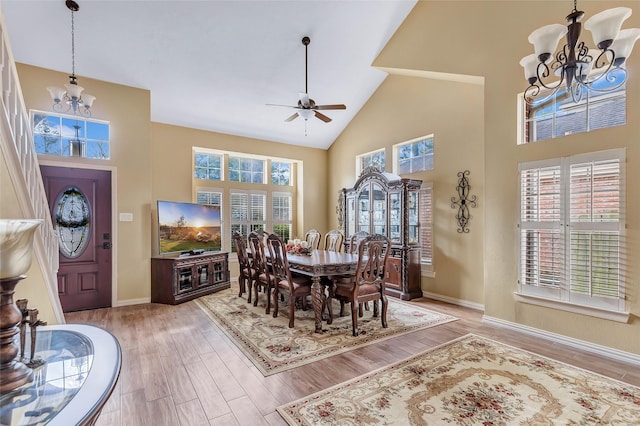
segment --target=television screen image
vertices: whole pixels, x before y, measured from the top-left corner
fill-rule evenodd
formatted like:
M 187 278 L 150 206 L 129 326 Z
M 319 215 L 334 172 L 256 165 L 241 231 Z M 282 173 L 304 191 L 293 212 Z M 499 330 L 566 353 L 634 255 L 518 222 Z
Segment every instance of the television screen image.
M 164 201 L 158 200 L 158 229 L 160 254 L 197 250 L 216 251 L 221 251 L 221 229 L 220 208 L 216 206 L 188 203 Z

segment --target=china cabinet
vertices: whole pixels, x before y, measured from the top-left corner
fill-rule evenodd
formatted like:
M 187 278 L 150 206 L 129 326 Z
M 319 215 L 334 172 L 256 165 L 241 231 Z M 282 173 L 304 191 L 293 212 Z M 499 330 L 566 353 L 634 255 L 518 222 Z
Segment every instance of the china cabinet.
M 360 175 L 352 188 L 345 188 L 340 191 L 337 210 L 339 225 L 345 236 L 346 245 L 348 245 L 353 234 L 361 231 L 382 234 L 388 237 L 393 244 L 386 268 L 386 291 L 388 295 L 408 300 L 422 296 L 421 285 L 419 231 L 419 191 L 423 181 L 403 178 L 395 174 L 380 172 L 376 167 L 367 167 Z
M 173 256 L 167 255 L 152 257 L 151 284 L 151 299 L 153 303 L 177 304 L 230 287 L 230 275 L 228 265 L 228 252 L 215 252 L 197 255 L 183 256 L 177 255 Z

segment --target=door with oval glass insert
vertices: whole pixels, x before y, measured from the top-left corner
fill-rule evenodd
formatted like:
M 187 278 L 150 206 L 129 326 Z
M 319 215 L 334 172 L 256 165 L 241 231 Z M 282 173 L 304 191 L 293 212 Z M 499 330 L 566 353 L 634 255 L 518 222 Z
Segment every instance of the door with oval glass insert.
M 53 224 L 58 233 L 60 256 L 60 265 L 58 273 L 58 290 L 62 307 L 64 312 L 98 308 L 111 306 L 112 285 L 111 194 L 111 172 L 107 171 L 47 166 L 40 166 L 49 204 Z

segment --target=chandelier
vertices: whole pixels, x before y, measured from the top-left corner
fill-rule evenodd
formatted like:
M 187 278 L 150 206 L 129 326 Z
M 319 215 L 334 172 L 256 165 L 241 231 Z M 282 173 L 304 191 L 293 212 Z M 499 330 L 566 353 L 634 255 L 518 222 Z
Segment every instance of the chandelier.
M 47 88 L 54 102 L 53 106 L 53 110 L 59 112 L 67 112 L 72 111 L 77 115 L 91 116 L 90 108 L 96 97 L 88 94 L 82 95 L 84 88 L 77 84 L 77 78 L 75 74 L 75 43 L 74 20 L 74 13 L 79 10 L 79 5 L 73 0 L 66 0 L 65 4 L 71 12 L 71 41 L 72 63 L 72 73 L 69 77 L 71 81 L 63 87 L 49 86 Z
M 622 23 L 632 14 L 631 8 L 617 7 L 603 11 L 591 17 L 584 23 L 584 27 L 590 31 L 597 49 L 588 47 L 585 42 L 579 40 L 582 28 L 580 21 L 585 13 L 577 9 L 577 0 L 574 0 L 574 9 L 566 18 L 568 25 L 553 24 L 542 27 L 532 32 L 527 39 L 533 44 L 535 52 L 521 59 L 520 64 L 524 69 L 525 77 L 529 85 L 524 94 L 525 101 L 530 104 L 542 100 L 536 97 L 542 93 L 544 101 L 554 95 L 564 86 L 575 103 L 579 103 L 585 91 L 609 92 L 619 88 L 626 80 L 625 62 L 632 50 L 635 42 L 640 36 L 640 29 L 636 28 L 621 30 Z M 566 35 L 566 44 L 558 52 L 554 54 L 560 39 Z

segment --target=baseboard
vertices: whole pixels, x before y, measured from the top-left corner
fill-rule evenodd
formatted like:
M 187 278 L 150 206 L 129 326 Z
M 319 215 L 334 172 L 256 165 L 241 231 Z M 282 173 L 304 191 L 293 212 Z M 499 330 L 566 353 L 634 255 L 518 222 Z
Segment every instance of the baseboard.
M 117 307 L 135 305 L 149 303 L 151 303 L 150 297 L 145 297 L 147 298 L 142 298 L 132 299 L 122 300 L 118 301 L 114 307 Z
M 635 354 L 581 340 L 554 333 L 528 326 L 484 315 L 482 321 L 495 326 L 507 328 L 518 332 L 542 338 L 567 345 L 575 348 L 593 353 L 601 356 L 605 356 L 616 360 L 640 365 L 640 355 Z
M 423 291 L 422 293 L 423 297 L 424 297 L 444 302 L 464 307 L 484 312 L 484 305 L 469 301 L 454 298 L 434 293 Z

